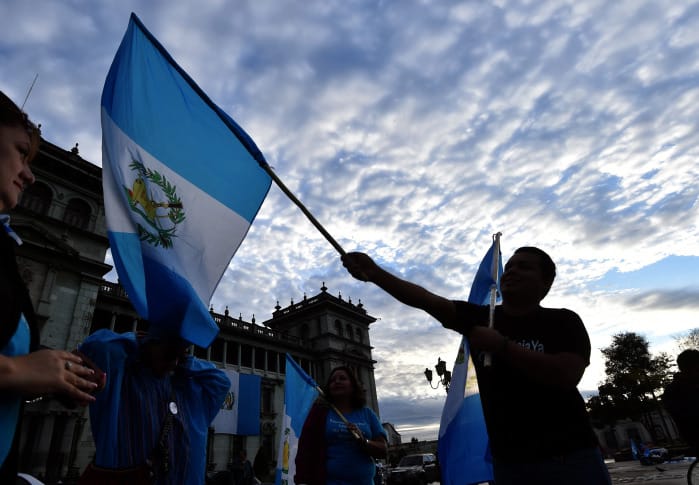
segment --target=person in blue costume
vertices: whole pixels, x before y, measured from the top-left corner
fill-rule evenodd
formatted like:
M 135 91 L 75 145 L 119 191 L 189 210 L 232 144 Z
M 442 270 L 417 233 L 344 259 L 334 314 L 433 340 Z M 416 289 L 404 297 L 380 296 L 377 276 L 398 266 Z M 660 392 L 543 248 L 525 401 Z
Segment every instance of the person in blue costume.
M 142 483 L 198 485 L 205 482 L 206 450 L 208 427 L 220 409 L 231 384 L 225 373 L 209 362 L 195 358 L 187 353 L 189 343 L 163 329 L 152 326 L 146 335 L 137 335 L 131 332 L 120 334 L 107 330 L 99 330 L 88 337 L 79 349 L 109 375 L 105 388 L 96 395 L 96 401 L 90 405 L 90 423 L 96 447 L 94 462 L 87 467 L 78 484 L 96 484 L 105 485 L 123 483 L 138 485 Z
M 19 273 L 15 256 L 15 246 L 22 242 L 10 227 L 8 211 L 15 207 L 23 190 L 34 182 L 34 176 L 29 165 L 38 151 L 40 139 L 39 130 L 10 98 L 0 91 L 0 372 L 0 483 L 16 483 L 20 420 L 22 413 L 22 404 L 26 398 L 52 394 L 85 405 L 94 399 L 89 393 L 98 386 L 89 379 L 95 372 L 83 366 L 83 360 L 75 354 L 59 350 L 39 349 L 39 334 L 29 293 Z
M 339 366 L 332 370 L 323 391 L 324 397 L 320 398 L 312 407 L 302 429 L 295 461 L 296 465 L 295 483 L 311 485 L 373 485 L 374 476 L 376 472 L 374 458 L 385 458 L 387 451 L 387 435 L 375 413 L 367 407 L 363 389 L 353 370 L 346 366 Z

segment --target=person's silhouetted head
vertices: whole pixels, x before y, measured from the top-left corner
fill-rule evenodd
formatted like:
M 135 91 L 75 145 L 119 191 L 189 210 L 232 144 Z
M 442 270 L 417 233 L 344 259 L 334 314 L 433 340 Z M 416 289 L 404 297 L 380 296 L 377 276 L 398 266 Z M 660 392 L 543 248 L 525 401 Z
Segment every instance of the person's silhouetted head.
M 511 303 L 538 303 L 547 295 L 555 278 L 556 272 L 556 267 L 549 255 L 539 248 L 526 246 L 518 248 L 510 259 L 506 263 L 501 280 L 501 290 L 504 302 Z
M 332 370 L 324 387 L 323 391 L 331 403 L 336 404 L 338 401 L 347 400 L 355 410 L 361 408 L 366 404 L 366 400 L 363 387 L 355 373 L 352 369 L 346 366 L 338 366 Z
M 677 364 L 680 371 L 685 374 L 690 374 L 695 376 L 699 375 L 699 350 L 693 349 L 689 349 L 680 353 L 677 358 Z

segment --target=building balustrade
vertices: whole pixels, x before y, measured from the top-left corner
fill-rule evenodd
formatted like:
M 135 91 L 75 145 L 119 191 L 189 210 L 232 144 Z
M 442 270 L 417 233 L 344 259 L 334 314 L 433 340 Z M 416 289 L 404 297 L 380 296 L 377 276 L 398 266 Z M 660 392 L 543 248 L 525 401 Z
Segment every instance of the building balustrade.
M 128 299 L 128 296 L 125 291 L 123 287 L 119 284 L 106 281 L 102 281 L 98 292 L 112 297 L 118 297 Z
M 301 345 L 304 339 L 286 333 L 277 331 L 261 326 L 225 315 L 218 314 L 210 310 L 211 317 L 220 328 L 232 328 L 256 335 Z M 122 286 L 118 283 L 103 281 L 100 286 L 99 293 L 113 297 L 128 299 L 128 296 Z
M 261 326 L 228 316 L 215 313 L 211 311 L 209 311 L 216 324 L 221 328 L 233 328 L 252 333 L 256 335 L 298 344 L 304 342 L 301 338 L 282 332 L 277 331 Z

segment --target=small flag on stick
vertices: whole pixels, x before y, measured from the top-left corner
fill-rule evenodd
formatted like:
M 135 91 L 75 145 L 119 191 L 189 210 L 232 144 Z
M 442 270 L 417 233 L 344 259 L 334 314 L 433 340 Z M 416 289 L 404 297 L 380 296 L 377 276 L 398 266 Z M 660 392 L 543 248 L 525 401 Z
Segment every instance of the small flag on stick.
M 438 445 L 438 449 L 443 485 L 466 485 L 486 482 L 493 479 L 493 471 L 488 438 L 474 365 L 469 350 L 468 342 L 464 336 L 461 341 L 456 361 L 453 369 L 451 383 L 441 418 Z M 480 305 L 490 304 L 494 308 L 502 267 L 499 240 L 500 232 L 493 236 L 493 243 L 481 263 L 473 282 L 468 301 Z
M 284 406 L 284 414 L 282 424 L 282 431 L 278 454 L 275 485 L 289 485 L 294 484 L 295 468 L 295 460 L 298 447 L 298 443 L 305 421 L 312 406 L 319 395 L 319 388 L 315 382 L 293 359 L 290 355 L 286 353 L 286 372 Z

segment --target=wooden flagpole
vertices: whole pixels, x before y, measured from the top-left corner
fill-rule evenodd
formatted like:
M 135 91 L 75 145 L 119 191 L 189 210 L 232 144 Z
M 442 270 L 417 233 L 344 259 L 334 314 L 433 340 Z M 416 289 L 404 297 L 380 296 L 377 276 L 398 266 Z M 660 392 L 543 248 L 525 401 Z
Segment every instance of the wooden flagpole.
M 317 228 L 326 239 L 338 252 L 341 256 L 347 253 L 337 242 L 307 209 L 300 200 L 296 198 L 294 194 L 290 191 L 274 172 L 269 165 L 265 163 L 260 165 L 270 176 L 272 179 L 282 191 L 291 201 L 295 203 L 312 224 Z
M 326 401 L 326 402 L 337 414 L 340 418 L 345 424 L 345 425 L 349 425 L 350 423 L 346 418 L 334 404 L 330 402 L 328 398 L 320 387 L 320 386 L 316 385 L 316 389 L 319 393 L 319 396 Z M 361 437 L 354 432 L 355 431 L 351 431 L 354 437 L 358 439 Z
M 491 269 L 491 276 L 494 283 L 491 284 L 490 293 L 489 316 L 489 328 L 494 328 L 494 314 L 497 297 L 497 292 L 499 271 L 500 251 L 500 240 L 501 232 L 498 232 L 493 235 L 494 243 L 494 248 Z M 484 366 L 490 366 L 492 363 L 492 356 L 490 353 L 486 353 L 484 357 Z

